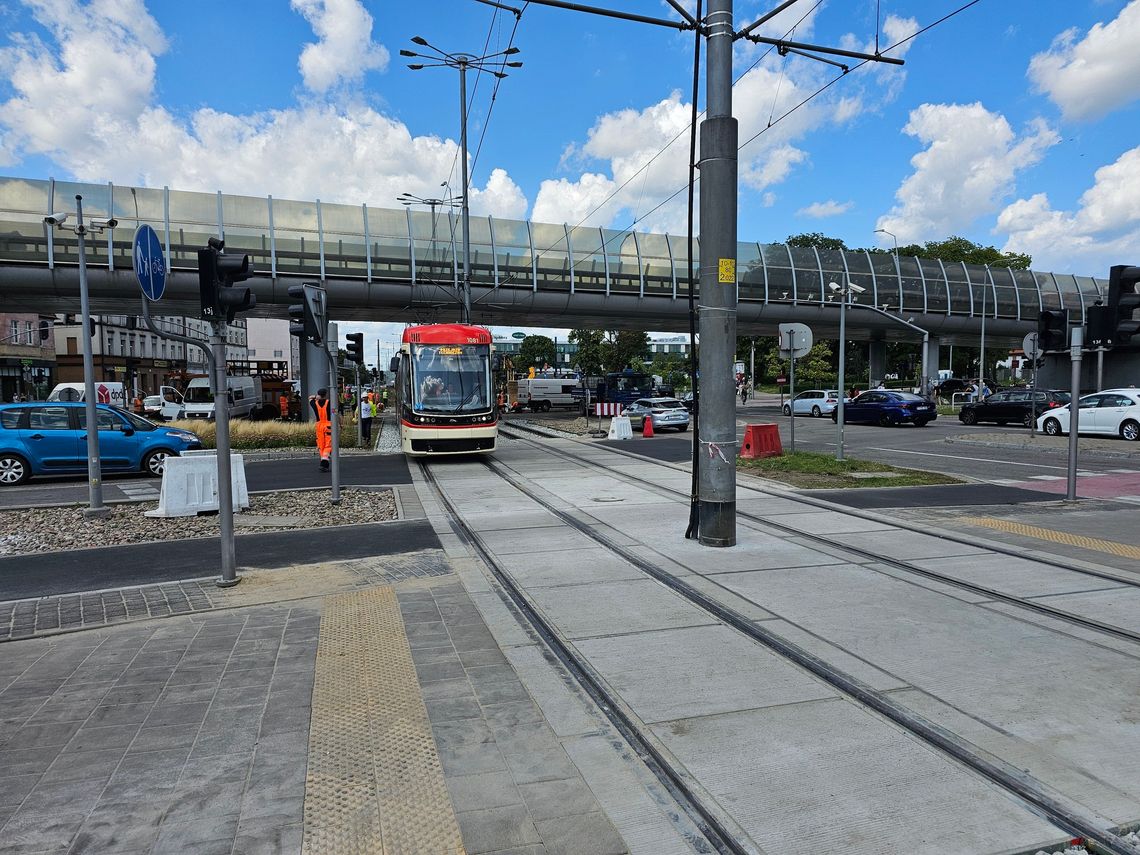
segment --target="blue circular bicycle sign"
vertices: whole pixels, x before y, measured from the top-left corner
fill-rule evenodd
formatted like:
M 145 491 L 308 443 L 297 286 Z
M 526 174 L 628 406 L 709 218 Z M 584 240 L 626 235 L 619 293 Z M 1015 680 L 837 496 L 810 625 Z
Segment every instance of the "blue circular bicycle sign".
M 166 286 L 167 270 L 162 246 L 156 232 L 150 225 L 142 224 L 136 230 L 133 243 L 133 256 L 135 273 L 144 294 L 152 301 L 160 300 Z

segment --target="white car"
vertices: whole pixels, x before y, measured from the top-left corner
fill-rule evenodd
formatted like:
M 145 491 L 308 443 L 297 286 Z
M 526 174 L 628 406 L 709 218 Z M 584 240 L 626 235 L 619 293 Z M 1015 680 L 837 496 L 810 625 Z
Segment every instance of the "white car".
M 1079 399 L 1078 430 L 1079 434 L 1097 434 L 1115 436 L 1131 441 L 1140 440 L 1140 388 L 1111 389 L 1084 396 Z M 1037 418 L 1037 428 L 1047 435 L 1055 436 L 1069 434 L 1070 411 L 1068 406 L 1047 411 Z
M 654 431 L 666 428 L 674 428 L 680 432 L 687 431 L 689 426 L 690 418 L 688 411 L 680 400 L 673 398 L 649 398 L 638 400 L 625 409 L 625 414 L 631 419 L 631 425 L 641 428 L 646 417 L 651 418 Z
M 795 398 L 783 405 L 783 411 L 784 415 L 790 415 L 793 409 L 796 415 L 803 415 L 808 414 L 818 418 L 832 413 L 838 405 L 840 392 L 836 390 L 809 390 L 797 394 Z

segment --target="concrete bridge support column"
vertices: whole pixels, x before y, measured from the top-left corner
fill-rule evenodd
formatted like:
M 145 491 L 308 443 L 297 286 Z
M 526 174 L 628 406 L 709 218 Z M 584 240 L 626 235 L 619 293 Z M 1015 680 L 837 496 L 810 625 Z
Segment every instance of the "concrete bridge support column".
M 886 370 L 886 342 L 882 339 L 871 339 L 868 344 L 869 383 L 871 388 L 875 387 L 885 378 Z
M 315 345 L 306 340 L 302 342 L 300 350 L 300 392 L 302 403 L 302 421 L 315 422 L 315 416 L 308 402 L 309 395 L 315 395 L 320 388 L 327 388 L 329 383 L 329 364 L 323 345 Z M 335 400 L 336 390 L 330 388 L 329 395 Z
M 933 387 L 938 384 L 938 371 L 940 355 L 940 339 L 935 336 L 929 336 L 922 363 L 924 374 L 922 381 L 922 388 L 923 394 L 932 394 Z

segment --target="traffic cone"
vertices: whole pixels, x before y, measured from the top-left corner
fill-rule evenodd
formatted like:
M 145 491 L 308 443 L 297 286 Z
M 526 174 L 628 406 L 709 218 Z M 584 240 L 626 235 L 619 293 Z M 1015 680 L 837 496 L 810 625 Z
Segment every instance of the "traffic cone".
M 643 438 L 649 438 L 654 436 L 652 417 L 649 415 L 645 415 L 643 422 Z

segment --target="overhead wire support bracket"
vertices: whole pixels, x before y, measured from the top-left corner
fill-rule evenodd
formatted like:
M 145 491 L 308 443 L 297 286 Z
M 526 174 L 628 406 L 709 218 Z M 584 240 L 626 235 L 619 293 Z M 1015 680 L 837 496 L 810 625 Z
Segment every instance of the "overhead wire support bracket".
M 476 0 L 478 2 L 510 12 L 516 17 L 516 20 L 521 19 L 523 12 L 523 10 L 500 3 L 495 0 Z
M 661 26 L 682 31 L 702 29 L 691 15 L 684 13 L 685 21 L 677 21 L 612 10 L 559 0 L 528 0 L 533 5 L 540 5 L 595 14 L 624 20 Z M 680 8 L 671 0 L 666 0 L 675 8 Z M 477 0 L 492 5 L 496 5 L 487 0 Z
M 835 66 L 842 69 L 844 73 L 848 73 L 850 70 L 849 66 L 843 63 L 813 54 L 805 51 L 785 46 L 781 46 L 776 49 L 780 56 L 785 56 L 790 53 L 794 54 Z
M 736 36 L 758 43 L 767 44 L 777 47 L 781 54 L 789 50 L 794 50 L 798 52 L 806 51 L 846 57 L 873 62 L 882 62 L 894 65 L 905 65 L 905 61 L 898 58 L 884 56 L 880 54 L 869 54 L 828 47 L 759 36 L 742 31 Z

